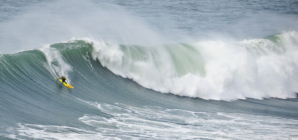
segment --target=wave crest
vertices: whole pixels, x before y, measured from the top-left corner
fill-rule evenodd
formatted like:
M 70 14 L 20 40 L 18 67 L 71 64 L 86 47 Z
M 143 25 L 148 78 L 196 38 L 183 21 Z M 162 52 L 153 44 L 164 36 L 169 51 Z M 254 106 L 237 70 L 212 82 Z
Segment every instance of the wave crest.
M 253 39 L 236 42 L 214 41 L 206 41 L 190 44 L 173 44 L 149 47 L 108 44 L 94 41 L 93 48 L 93 59 L 99 60 L 103 65 L 116 74 L 126 78 L 130 78 L 142 86 L 164 93 L 171 93 L 182 96 L 193 97 L 216 100 L 230 100 L 250 98 L 260 99 L 270 97 L 283 98 L 294 98 L 298 89 L 294 86 L 298 84 L 298 53 L 297 49 L 298 36 L 297 32 L 291 32 L 287 32 L 262 39 Z

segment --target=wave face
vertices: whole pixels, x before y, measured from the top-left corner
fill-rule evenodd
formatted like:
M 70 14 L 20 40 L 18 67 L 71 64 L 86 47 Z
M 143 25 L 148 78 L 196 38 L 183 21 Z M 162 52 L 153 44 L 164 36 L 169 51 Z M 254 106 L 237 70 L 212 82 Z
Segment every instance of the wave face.
M 288 98 L 295 98 L 298 89 L 296 85 L 298 84 L 297 76 L 298 68 L 298 36 L 297 32 L 287 32 L 262 39 L 253 39 L 236 42 L 212 41 L 204 41 L 192 44 L 174 44 L 150 47 L 138 46 L 113 45 L 100 42 L 94 42 L 94 49 L 92 53 L 93 59 L 99 60 L 102 65 L 106 67 L 114 73 L 123 77 L 132 79 L 144 87 L 164 93 L 170 93 L 182 96 L 193 97 L 216 100 L 231 100 L 251 98 L 259 99 L 273 97 L 285 99 Z
M 291 137 L 297 133 L 297 107 L 297 99 L 281 100 L 277 99 L 263 100 L 253 100 L 267 98 L 295 98 L 297 79 L 297 33 L 293 31 L 271 36 L 263 39 L 251 39 L 238 42 L 206 41 L 190 44 L 183 43 L 158 46 L 117 45 L 88 39 L 73 39 L 69 41 L 45 46 L 43 48 L 11 54 L 2 54 L 0 58 L 1 117 L 1 138 L 8 139 L 101 139 L 129 139 L 152 138 L 157 139 L 202 138 L 209 139 L 223 137 L 229 139 L 248 139 L 252 137 L 270 139 L 282 136 Z M 58 82 L 54 82 L 61 75 L 66 76 L 75 89 L 69 90 Z M 214 100 L 237 100 L 232 102 L 212 101 Z M 225 130 L 241 130 L 228 134 Z M 219 124 L 226 124 L 222 127 L 217 127 Z M 178 97 L 174 95 L 185 96 L 188 98 Z M 265 131 L 258 128 L 269 128 Z M 244 127 L 249 129 L 241 131 Z M 244 138 L 243 133 L 247 134 Z

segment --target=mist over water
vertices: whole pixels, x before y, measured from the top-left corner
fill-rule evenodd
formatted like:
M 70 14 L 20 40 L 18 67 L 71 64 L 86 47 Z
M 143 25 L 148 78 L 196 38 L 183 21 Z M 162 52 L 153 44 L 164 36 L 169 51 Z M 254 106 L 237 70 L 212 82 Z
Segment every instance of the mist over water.
M 26 6 L 21 12 L 1 22 L 1 46 L 3 46 L 2 53 L 13 53 L 17 51 L 24 50 L 35 49 L 47 44 L 51 44 L 66 41 L 72 38 L 82 38 L 87 37 L 99 40 L 104 40 L 108 42 L 113 42 L 127 44 L 145 44 L 150 45 L 162 41 L 162 38 L 157 33 L 150 29 L 148 25 L 141 21 L 141 19 L 128 13 L 121 7 L 104 2 L 99 4 L 89 1 L 51 1 L 49 2 L 43 2 Z M 13 1 L 10 5 L 14 5 Z M 8 8 L 4 6 L 3 9 Z
M 38 1 L 25 2 L 21 1 L 9 2 L 5 2 L 0 8 L 2 12 L 0 23 L 2 53 L 13 53 L 18 51 L 39 48 L 44 45 L 70 40 L 72 38 L 82 38 L 86 37 L 107 42 L 111 42 L 121 44 L 128 44 L 148 46 L 167 43 L 195 42 L 203 40 L 224 39 L 222 40 L 231 39 L 241 40 L 249 38 L 260 38 L 286 31 L 298 30 L 295 24 L 298 20 L 297 16 L 291 15 L 298 11 L 295 8 L 296 3 L 291 1 L 283 2 L 275 1 L 273 5 L 262 2 L 258 2 L 254 3 L 250 2 L 219 2 L 222 4 L 217 4 L 213 1 L 203 2 L 198 2 L 191 0 L 187 2 L 172 2 L 142 1 L 138 2 L 132 1 L 90 1 L 92 0 L 82 1 L 78 0 L 74 1 L 49 1 L 38 2 Z M 262 6 L 267 7 L 262 9 Z
M 208 0 L 204 1 L 190 0 L 185 1 L 131 0 L 72 0 L 58 1 L 52 0 L 42 1 L 36 0 L 20 1 L 0 1 L 0 139 L 140 139 L 297 139 L 298 99 L 298 33 L 297 24 L 298 2 L 294 0 L 281 1 L 277 0 L 251 1 Z M 55 79 L 63 75 L 75 89 L 68 89 Z

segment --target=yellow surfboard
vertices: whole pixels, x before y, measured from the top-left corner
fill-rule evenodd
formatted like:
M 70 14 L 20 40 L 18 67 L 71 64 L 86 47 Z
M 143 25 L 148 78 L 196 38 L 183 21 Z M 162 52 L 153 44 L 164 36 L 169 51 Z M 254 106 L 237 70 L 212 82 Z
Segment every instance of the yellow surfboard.
M 59 81 L 64 84 L 67 88 L 75 88 L 73 86 L 67 83 L 61 81 L 63 80 L 60 78 L 59 77 Z

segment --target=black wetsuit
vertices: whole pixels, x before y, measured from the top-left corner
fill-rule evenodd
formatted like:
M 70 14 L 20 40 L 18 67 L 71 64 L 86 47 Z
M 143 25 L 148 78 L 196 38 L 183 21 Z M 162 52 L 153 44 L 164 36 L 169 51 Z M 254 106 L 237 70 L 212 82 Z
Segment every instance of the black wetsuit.
M 66 83 L 66 78 L 64 77 L 60 78 L 62 79 L 62 82 Z

